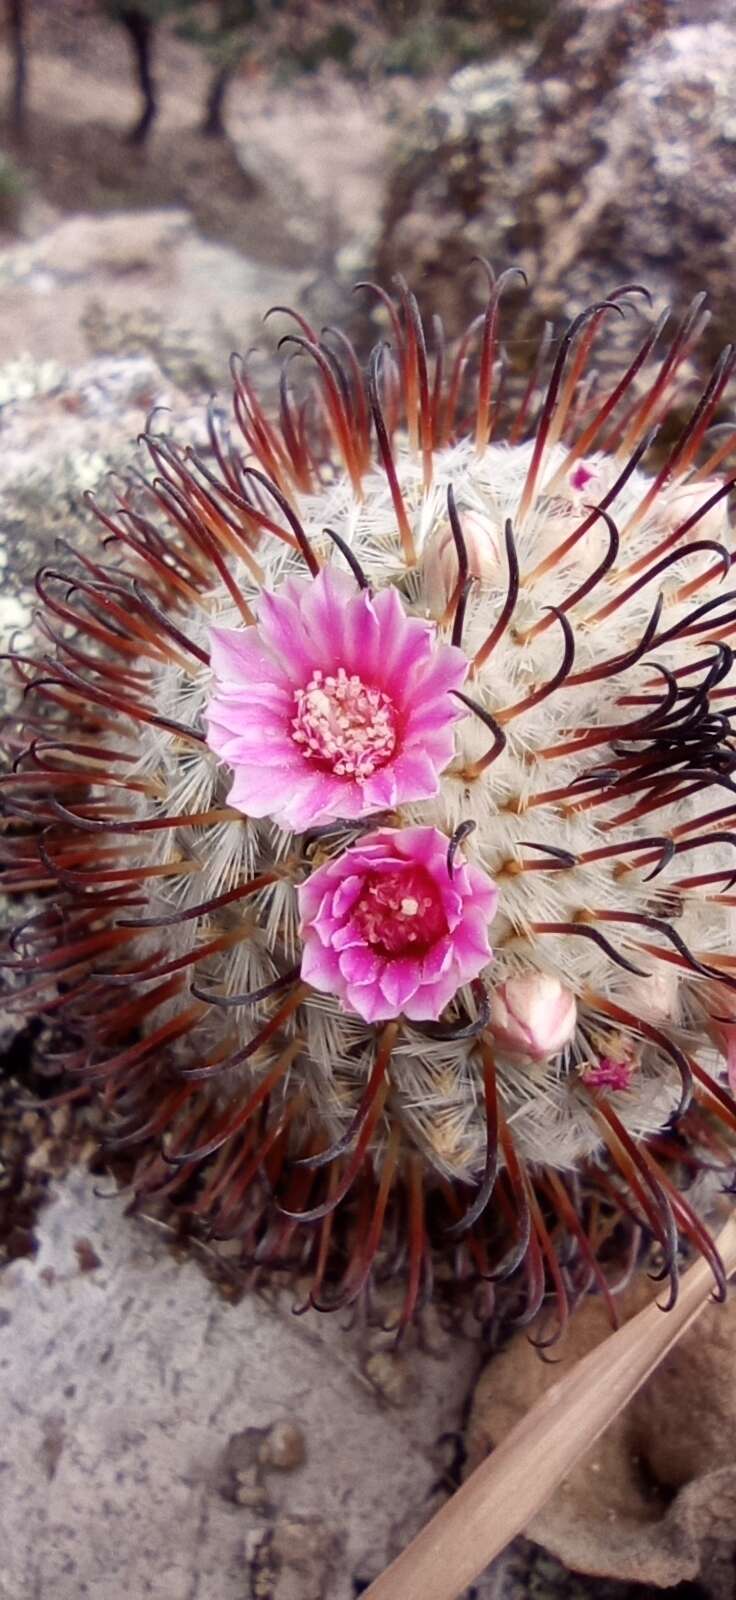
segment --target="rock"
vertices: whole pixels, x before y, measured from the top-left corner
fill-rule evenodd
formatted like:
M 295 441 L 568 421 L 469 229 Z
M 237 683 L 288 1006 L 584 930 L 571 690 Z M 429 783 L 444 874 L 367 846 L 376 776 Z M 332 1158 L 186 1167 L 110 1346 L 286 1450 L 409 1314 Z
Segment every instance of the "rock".
M 301 1428 L 294 1422 L 284 1420 L 275 1423 L 267 1430 L 259 1449 L 259 1460 L 266 1469 L 270 1468 L 280 1471 L 290 1471 L 302 1465 L 306 1459 L 306 1446 L 304 1434 Z
M 138 212 L 120 212 L 104 216 L 82 214 L 66 217 L 41 233 L 5 249 L 0 264 L 0 336 L 3 350 L 45 361 L 76 364 L 92 353 L 153 355 L 168 375 L 191 390 L 205 392 L 224 383 L 230 351 L 262 338 L 263 312 L 275 301 L 299 301 L 308 277 L 307 271 L 251 259 L 229 245 L 202 237 L 187 209 L 173 208 Z
M 271 1508 L 264 1475 L 270 1470 L 282 1472 L 292 1471 L 303 1464 L 306 1458 L 306 1443 L 302 1429 L 290 1421 L 282 1420 L 265 1427 L 249 1427 L 231 1436 L 224 1451 L 217 1477 L 218 1487 L 224 1499 L 263 1513 Z
M 168 1229 L 124 1216 L 125 1197 L 105 1201 L 93 1192 L 97 1184 L 76 1169 L 55 1187 L 37 1222 L 37 1255 L 12 1262 L 0 1279 L 0 1473 L 3 1485 L 3 1595 L 51 1600 L 109 1600 L 122 1594 L 177 1600 L 355 1600 L 354 1574 L 379 1571 L 431 1513 L 437 1436 L 459 1426 L 465 1394 L 477 1368 L 473 1343 L 458 1339 L 450 1362 L 410 1352 L 417 1402 L 399 1415 L 379 1405 L 361 1370 L 361 1329 L 345 1330 L 343 1318 L 311 1312 L 295 1319 L 289 1292 L 268 1300 L 255 1292 L 228 1304 L 192 1259 L 170 1251 Z M 80 1271 L 77 1247 L 82 1240 L 100 1261 L 95 1271 Z
M 404 1358 L 394 1350 L 377 1350 L 368 1356 L 364 1366 L 365 1375 L 383 1401 L 388 1405 L 395 1408 L 404 1408 L 415 1394 L 411 1370 Z
M 452 332 L 465 326 L 484 292 L 481 276 L 468 271 L 472 256 L 483 254 L 499 269 L 516 262 L 530 275 L 536 312 L 554 320 L 568 316 L 622 282 L 645 282 L 659 299 L 683 301 L 705 287 L 715 316 L 708 342 L 711 354 L 731 336 L 732 265 L 736 236 L 736 20 L 726 0 L 655 0 L 624 7 L 615 0 L 561 0 L 539 32 L 487 64 L 460 70 L 407 129 L 388 188 L 375 271 L 385 281 L 398 270 L 410 279 L 427 309 L 441 312 Z
M 336 1534 L 321 1519 L 286 1515 L 274 1522 L 268 1541 L 268 1553 L 274 1581 L 267 1600 L 323 1600 L 331 1574 L 334 1570 L 340 1543 Z
M 154 356 L 139 349 L 132 353 L 98 356 L 72 369 L 54 360 L 14 359 L 0 367 L 0 397 L 3 447 L 0 464 L 0 649 L 5 649 L 14 629 L 27 629 L 35 599 L 32 580 L 39 567 L 53 555 L 57 536 L 82 540 L 92 515 L 84 505 L 84 492 L 98 490 L 108 470 L 129 464 L 148 412 L 156 405 L 173 406 L 189 427 L 201 427 L 201 403 L 193 406 L 173 380 L 165 376 Z M 0 706 L 5 688 L 0 682 Z

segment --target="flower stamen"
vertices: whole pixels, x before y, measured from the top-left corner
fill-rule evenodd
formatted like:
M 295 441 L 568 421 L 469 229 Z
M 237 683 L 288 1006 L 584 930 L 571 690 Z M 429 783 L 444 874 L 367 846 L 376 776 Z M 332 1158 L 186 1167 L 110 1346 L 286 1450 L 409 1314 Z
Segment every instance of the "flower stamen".
M 447 934 L 448 927 L 438 891 L 427 873 L 419 868 L 408 868 L 368 880 L 354 909 L 353 924 L 369 946 L 389 958 L 401 955 L 408 949 L 414 956 L 423 953 L 436 940 Z
M 312 759 L 325 765 L 337 776 L 353 776 L 359 783 L 385 765 L 394 753 L 397 741 L 396 708 L 385 691 L 365 685 L 356 673 L 349 675 L 341 665 L 335 674 L 326 675 L 316 669 L 305 688 L 295 690 L 296 714 L 292 720 L 292 737 Z

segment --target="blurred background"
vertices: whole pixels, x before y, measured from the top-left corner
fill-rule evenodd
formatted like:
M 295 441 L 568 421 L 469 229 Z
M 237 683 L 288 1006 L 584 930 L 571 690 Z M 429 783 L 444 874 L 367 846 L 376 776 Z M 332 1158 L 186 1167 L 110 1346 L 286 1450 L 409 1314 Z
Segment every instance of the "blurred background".
M 557 320 L 619 282 L 641 280 L 658 296 L 681 302 L 706 286 L 713 313 L 711 351 L 726 338 L 736 220 L 736 16 L 729 0 L 324 0 L 5 0 L 3 55 L 5 106 L 0 157 L 0 349 L 3 361 L 24 355 L 64 363 L 144 345 L 196 387 L 218 383 L 229 350 L 250 344 L 268 304 L 298 298 L 314 317 L 354 319 L 360 314 L 348 291 L 356 276 L 406 274 L 428 313 L 440 311 L 451 334 L 463 329 L 483 293 L 483 276 L 468 269 L 474 255 L 524 267 L 531 284 L 531 316 Z
M 298 305 L 318 327 L 339 322 L 365 352 L 384 329 L 371 295 L 351 293 L 355 280 L 407 276 L 424 310 L 457 336 L 481 307 L 486 283 L 473 258 L 522 267 L 530 287 L 504 295 L 503 338 L 513 367 L 531 366 L 545 320 L 557 336 L 571 314 L 621 283 L 645 283 L 656 311 L 707 290 L 712 319 L 695 360 L 705 367 L 732 334 L 736 243 L 736 14 L 732 0 L 148 0 L 0 0 L 0 645 L 30 621 L 33 573 L 61 538 L 84 538 L 84 492 L 128 459 L 149 408 L 170 406 L 181 436 L 198 436 L 204 395 L 227 397 L 227 356 L 242 349 L 262 384 L 272 386 L 283 319 L 263 324 L 270 305 Z M 294 1322 L 287 1307 L 206 1282 L 193 1262 L 92 1193 L 95 1127 L 61 1108 L 45 1119 L 13 1100 L 37 1089 L 47 1040 L 0 1013 L 0 1049 L 11 1088 L 0 1087 L 0 1263 L 0 1330 L 13 1327 L 5 1437 L 12 1426 L 16 1471 L 7 1504 L 1 1600 L 117 1600 L 125 1594 L 179 1600 L 353 1600 L 424 1519 L 461 1470 L 465 1403 L 481 1358 L 469 1342 L 396 1355 L 327 1319 Z M 473 1592 L 476 1600 L 625 1600 L 697 1572 L 662 1521 L 678 1485 L 653 1482 L 627 1454 L 637 1496 L 631 1522 L 643 1531 L 608 1579 L 575 1578 L 541 1549 L 521 1540 Z M 709 1582 L 668 1593 L 732 1596 L 732 1509 L 728 1566 L 721 1588 L 710 1539 Z M 290 1445 L 267 1444 L 275 1420 L 292 1428 Z
M 374 295 L 351 292 L 356 279 L 407 277 L 428 320 L 439 313 L 450 337 L 462 331 L 483 303 L 486 280 L 473 258 L 524 269 L 504 294 L 502 338 L 512 374 L 531 367 L 546 320 L 558 336 L 569 316 L 621 283 L 644 283 L 657 311 L 707 290 L 712 319 L 694 357 L 693 384 L 720 351 L 731 332 L 732 264 L 736 247 L 736 12 L 728 0 L 312 0 L 0 0 L 0 400 L 3 434 L 0 488 L 5 504 L 0 566 L 8 577 L 0 631 L 17 623 L 46 532 L 136 437 L 145 409 L 163 402 L 180 417 L 204 393 L 227 392 L 227 359 L 233 349 L 249 353 L 250 370 L 267 389 L 276 379 L 274 352 L 284 319 L 263 326 L 271 305 L 299 305 L 317 327 L 337 323 L 353 335 L 363 356 L 386 327 Z M 609 348 L 630 340 L 646 307 L 641 299 L 609 335 Z

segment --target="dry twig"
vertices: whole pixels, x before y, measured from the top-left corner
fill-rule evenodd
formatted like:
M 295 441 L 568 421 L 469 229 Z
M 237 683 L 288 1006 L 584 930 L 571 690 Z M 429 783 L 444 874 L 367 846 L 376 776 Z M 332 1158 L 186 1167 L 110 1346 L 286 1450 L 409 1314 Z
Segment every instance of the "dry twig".
M 656 1303 L 644 1309 L 587 1356 L 544 1396 L 470 1477 L 366 1593 L 366 1600 L 456 1600 L 499 1552 L 522 1531 L 575 1464 L 625 1406 L 708 1303 L 713 1281 L 706 1263 L 699 1261 L 685 1274 L 676 1306 L 664 1316 Z M 736 1274 L 736 1219 L 729 1218 L 717 1241 L 728 1276 Z

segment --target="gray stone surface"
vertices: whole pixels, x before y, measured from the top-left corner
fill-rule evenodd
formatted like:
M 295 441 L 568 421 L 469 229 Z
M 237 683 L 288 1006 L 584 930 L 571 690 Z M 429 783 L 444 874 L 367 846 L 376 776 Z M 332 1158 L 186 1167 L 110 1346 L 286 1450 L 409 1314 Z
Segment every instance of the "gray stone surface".
M 124 1595 L 182 1600 L 355 1600 L 354 1580 L 373 1576 L 428 1515 L 441 1467 L 438 1435 L 457 1426 L 479 1355 L 466 1341 L 431 1354 L 390 1355 L 333 1316 L 293 1317 L 289 1293 L 277 1299 L 253 1293 L 230 1305 L 191 1260 L 172 1253 L 160 1228 L 122 1216 L 122 1201 L 95 1199 L 92 1181 L 77 1168 L 61 1183 L 39 1221 L 37 1256 L 13 1262 L 0 1281 L 0 1594 L 3 1600 L 116 1600 Z M 366 1369 L 381 1380 L 379 1394 Z
M 91 350 L 128 354 L 157 342 L 192 388 L 216 387 L 222 380 L 232 348 L 245 348 L 262 337 L 262 313 L 276 300 L 299 301 L 311 274 L 250 259 L 226 244 L 203 238 L 185 208 L 173 208 L 98 216 L 82 214 L 57 220 L 31 239 L 23 239 L 0 253 L 0 329 L 4 338 L 4 356 L 9 353 L 79 363 Z
M 447 1488 L 453 1442 L 440 1437 L 461 1428 L 482 1353 L 470 1340 L 448 1340 L 428 1321 L 429 1347 L 396 1355 L 383 1342 L 333 1316 L 293 1317 L 291 1293 L 251 1292 L 235 1304 L 213 1286 L 193 1257 L 173 1249 L 165 1226 L 124 1216 L 124 1197 L 104 1201 L 93 1192 L 97 1184 L 78 1167 L 52 1185 L 51 1203 L 36 1216 L 37 1254 L 13 1262 L 0 1277 L 0 1600 L 352 1600 L 432 1514 Z M 644 1600 L 649 1589 L 569 1573 L 542 1549 L 519 1538 L 462 1600 Z
M 463 327 L 483 290 L 482 277 L 467 270 L 474 255 L 486 255 L 498 269 L 517 262 L 530 276 L 537 312 L 554 319 L 569 314 L 623 281 L 645 282 L 660 298 L 683 300 L 705 287 L 714 313 L 711 350 L 730 338 L 736 213 L 736 21 L 730 0 L 585 0 L 561 0 L 547 10 L 546 23 L 520 46 L 456 74 L 406 128 L 388 184 L 382 231 L 375 256 L 382 277 L 401 269 L 453 328 Z

